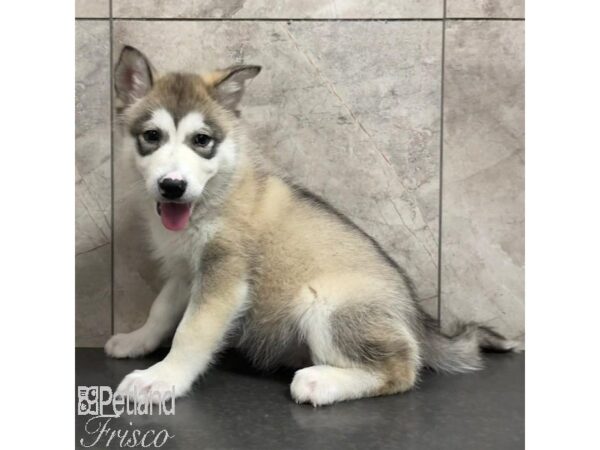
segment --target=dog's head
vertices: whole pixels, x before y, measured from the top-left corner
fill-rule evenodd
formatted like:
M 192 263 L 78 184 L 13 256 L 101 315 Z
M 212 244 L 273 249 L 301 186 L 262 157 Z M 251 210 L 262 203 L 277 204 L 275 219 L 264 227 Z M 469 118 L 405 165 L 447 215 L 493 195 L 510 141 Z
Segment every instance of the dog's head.
M 124 124 L 131 143 L 135 164 L 143 179 L 146 189 L 156 204 L 156 208 L 164 226 L 171 230 L 182 230 L 187 226 L 194 207 L 206 193 L 211 184 L 218 184 L 218 178 L 230 175 L 235 169 L 239 149 L 236 137 L 237 107 L 244 91 L 244 84 L 260 72 L 261 67 L 253 65 L 240 65 L 202 75 L 183 73 L 173 73 L 157 76 L 146 57 L 135 48 L 127 46 L 122 50 L 114 75 L 116 93 L 123 106 Z

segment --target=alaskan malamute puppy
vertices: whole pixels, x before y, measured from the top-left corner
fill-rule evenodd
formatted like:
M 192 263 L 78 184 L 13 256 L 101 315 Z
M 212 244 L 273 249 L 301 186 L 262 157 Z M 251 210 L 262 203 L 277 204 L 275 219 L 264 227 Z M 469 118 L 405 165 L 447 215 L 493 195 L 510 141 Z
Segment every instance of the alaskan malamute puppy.
M 411 280 L 371 237 L 318 197 L 264 168 L 256 147 L 246 140 L 237 109 L 247 81 L 259 74 L 260 66 L 239 65 L 207 74 L 171 73 L 158 76 L 143 54 L 131 47 L 124 47 L 115 70 L 115 89 L 122 106 L 119 110 L 126 136 L 126 147 L 146 188 L 145 221 L 149 227 L 154 255 L 160 261 L 166 280 L 143 327 L 130 333 L 114 335 L 104 348 L 112 357 L 136 357 L 150 352 L 175 331 L 171 350 L 164 360 L 147 369 L 128 374 L 117 389 L 120 393 L 139 397 L 148 392 L 174 392 L 175 397 L 185 395 L 226 343 L 242 350 L 259 367 L 290 366 L 298 369 L 291 384 L 292 399 L 324 406 L 338 401 L 403 392 L 412 388 L 424 366 L 455 373 L 481 367 L 480 349 L 511 351 L 518 345 L 487 328 L 474 324 L 460 325 L 452 335 L 442 335 L 434 321 L 418 308 Z

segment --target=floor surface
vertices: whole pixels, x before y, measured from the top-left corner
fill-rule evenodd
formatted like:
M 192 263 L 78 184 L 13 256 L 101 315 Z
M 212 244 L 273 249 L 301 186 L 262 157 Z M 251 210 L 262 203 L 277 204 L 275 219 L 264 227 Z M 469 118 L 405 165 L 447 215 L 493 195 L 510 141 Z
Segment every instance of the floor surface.
M 418 388 L 406 394 L 341 403 L 333 406 L 316 408 L 308 405 L 297 405 L 290 398 L 288 386 L 293 373 L 260 374 L 248 368 L 247 363 L 236 353 L 228 353 L 221 358 L 221 362 L 197 383 L 191 396 L 176 401 L 175 415 L 131 416 L 110 419 L 105 428 L 106 433 L 92 446 L 102 430 L 98 421 L 85 424 L 92 416 L 76 415 L 76 448 L 120 448 L 118 436 L 132 437 L 134 428 L 140 430 L 138 438 L 147 432 L 147 444 L 164 428 L 171 436 L 161 448 L 167 449 L 361 449 L 437 449 L 452 450 L 519 449 L 524 447 L 524 355 L 491 355 L 486 358 L 487 366 L 483 371 L 469 374 L 451 375 L 425 373 Z M 114 389 L 125 375 L 135 369 L 145 368 L 164 357 L 164 349 L 142 360 L 116 360 L 106 357 L 101 349 L 76 349 L 76 385 L 81 386 L 109 386 Z M 107 447 L 105 437 L 113 430 L 120 432 Z M 156 442 L 162 442 L 163 433 Z

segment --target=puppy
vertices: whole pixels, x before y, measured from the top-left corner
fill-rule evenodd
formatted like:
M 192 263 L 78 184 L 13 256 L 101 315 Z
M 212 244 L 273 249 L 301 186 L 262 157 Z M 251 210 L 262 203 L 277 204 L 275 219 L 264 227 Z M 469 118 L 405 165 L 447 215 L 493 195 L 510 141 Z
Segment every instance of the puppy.
M 453 373 L 481 368 L 480 348 L 509 352 L 519 345 L 478 324 L 462 324 L 450 335 L 442 335 L 435 321 L 418 308 L 412 281 L 370 236 L 318 197 L 267 168 L 256 149 L 245 136 L 238 110 L 246 82 L 260 73 L 260 66 L 239 65 L 207 74 L 171 73 L 158 76 L 144 55 L 132 47 L 124 47 L 113 75 L 126 142 L 124 148 L 145 187 L 145 198 L 140 201 L 144 226 L 148 227 L 154 256 L 161 264 L 166 280 L 143 326 L 134 332 L 112 336 L 104 348 L 113 357 L 136 357 L 152 351 L 175 331 L 171 349 L 165 359 L 149 368 L 128 374 L 117 389 L 123 395 L 142 397 L 149 392 L 173 392 L 175 396 L 184 396 L 226 343 L 242 350 L 257 367 L 291 366 L 298 369 L 291 384 L 291 396 L 296 402 L 324 405 L 346 400 L 399 393 L 413 388 L 424 366 Z

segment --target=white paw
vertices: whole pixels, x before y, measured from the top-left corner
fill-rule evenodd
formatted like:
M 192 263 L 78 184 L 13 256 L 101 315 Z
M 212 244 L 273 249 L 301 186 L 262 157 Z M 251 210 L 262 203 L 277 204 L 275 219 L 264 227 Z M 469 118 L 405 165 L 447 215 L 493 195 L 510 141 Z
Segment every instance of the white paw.
M 157 348 L 158 343 L 150 337 L 145 332 L 138 329 L 130 333 L 122 334 L 117 334 L 111 337 L 106 343 L 104 348 L 107 355 L 116 358 L 133 358 L 147 354 L 151 352 Z
M 291 395 L 294 400 L 298 403 L 311 403 L 314 407 L 318 406 L 331 404 L 340 399 L 338 389 L 339 385 L 336 381 L 335 374 L 331 371 L 329 366 L 312 366 L 296 371 L 290 387 Z
M 126 376 L 117 388 L 116 393 L 126 396 L 139 402 L 143 402 L 149 399 L 155 403 L 161 400 L 167 400 L 173 396 L 177 398 L 187 393 L 191 387 L 193 382 L 186 374 L 166 363 L 162 361 L 144 370 L 136 370 Z

